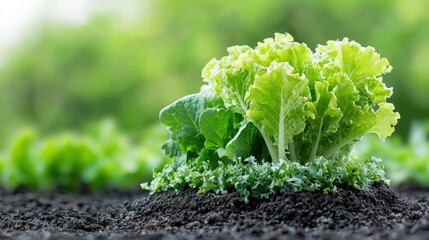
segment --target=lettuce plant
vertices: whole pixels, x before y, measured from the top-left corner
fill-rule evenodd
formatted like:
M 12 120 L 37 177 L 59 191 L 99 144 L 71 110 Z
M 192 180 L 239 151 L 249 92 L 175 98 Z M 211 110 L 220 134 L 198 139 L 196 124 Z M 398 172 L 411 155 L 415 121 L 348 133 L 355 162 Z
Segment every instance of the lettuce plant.
M 233 187 L 246 196 L 264 197 L 288 187 L 298 190 L 335 190 L 338 184 L 347 183 L 361 189 L 368 187 L 373 181 L 383 179 L 383 172 L 380 160 L 372 159 L 361 161 L 351 154 L 352 147 L 365 133 L 376 133 L 381 140 L 391 135 L 399 117 L 391 103 L 385 102 L 392 95 L 392 89 L 385 86 L 381 77 L 392 69 L 387 59 L 383 58 L 371 47 L 364 47 L 346 38 L 340 41 L 328 41 L 326 45 L 319 45 L 314 52 L 306 44 L 295 42 L 290 34 L 276 34 L 274 38 L 265 39 L 254 48 L 247 46 L 236 46 L 228 48 L 228 55 L 220 59 L 213 59 L 203 69 L 202 76 L 205 83 L 200 92 L 180 99 L 160 111 L 160 119 L 172 135 L 162 146 L 164 153 L 175 161 L 160 172 L 154 174 L 155 179 L 150 184 L 142 184 L 143 188 L 156 192 L 172 188 L 179 190 L 186 186 L 199 188 L 201 192 L 212 190 L 222 193 Z

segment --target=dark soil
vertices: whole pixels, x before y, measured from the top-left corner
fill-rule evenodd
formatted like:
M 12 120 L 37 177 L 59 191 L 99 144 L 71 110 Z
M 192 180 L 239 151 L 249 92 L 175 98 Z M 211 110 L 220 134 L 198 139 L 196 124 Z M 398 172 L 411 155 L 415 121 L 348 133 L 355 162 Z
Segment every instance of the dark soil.
M 416 190 L 402 189 L 399 194 L 383 183 L 376 183 L 370 190 L 365 192 L 345 187 L 338 192 L 325 195 L 320 192 L 297 192 L 287 191 L 272 198 L 263 200 L 251 199 L 248 204 L 241 201 L 241 197 L 236 191 L 226 195 L 204 194 L 197 194 L 195 190 L 188 189 L 183 191 L 178 195 L 173 191 L 152 195 L 140 191 L 128 193 L 114 192 L 96 196 L 89 194 L 37 193 L 0 193 L 0 239 L 133 239 L 137 238 L 150 239 L 303 239 L 365 239 L 429 239 L 429 189 L 425 188 Z

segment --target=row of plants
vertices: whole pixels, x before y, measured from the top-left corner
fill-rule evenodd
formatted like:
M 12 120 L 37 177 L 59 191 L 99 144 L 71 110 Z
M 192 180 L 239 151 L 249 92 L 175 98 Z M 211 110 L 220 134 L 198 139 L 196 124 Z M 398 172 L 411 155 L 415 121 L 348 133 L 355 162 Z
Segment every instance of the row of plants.
M 80 191 L 84 190 L 99 191 L 110 188 L 119 189 L 136 187 L 141 179 L 149 180 L 152 176 L 152 169 L 164 164 L 167 159 L 159 154 L 159 143 L 165 133 L 158 126 L 149 128 L 138 143 L 134 142 L 120 131 L 112 122 L 105 122 L 91 128 L 85 134 L 80 134 L 68 132 L 53 134 L 47 137 L 40 137 L 34 129 L 21 130 L 11 142 L 8 149 L 0 155 L 0 186 L 8 191 L 21 187 L 31 190 L 36 190 L 40 191 L 58 189 L 69 191 Z

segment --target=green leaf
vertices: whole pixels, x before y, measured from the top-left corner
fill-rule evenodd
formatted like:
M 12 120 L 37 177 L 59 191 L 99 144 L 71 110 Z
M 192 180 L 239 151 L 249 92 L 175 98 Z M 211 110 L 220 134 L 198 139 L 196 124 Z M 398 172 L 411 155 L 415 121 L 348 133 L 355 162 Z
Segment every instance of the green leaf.
M 360 95 L 361 100 L 356 104 L 362 107 L 368 103 L 372 108 L 377 103 L 384 102 L 392 95 L 392 88 L 387 88 L 381 80 L 381 76 L 392 71 L 392 67 L 386 58 L 381 58 L 380 56 L 373 47 L 363 47 L 354 41 L 349 41 L 346 37 L 341 41 L 328 41 L 326 45 L 320 45 L 316 48 L 315 59 L 318 66 L 322 74 L 325 78 L 329 78 L 334 75 L 342 74 L 348 79 L 350 79 Z
M 300 144 L 301 154 L 300 155 L 305 158 L 308 156 L 307 161 L 313 161 L 319 154 L 319 146 L 321 139 L 324 140 L 323 138 L 329 136 L 337 131 L 340 126 L 339 122 L 343 116 L 343 114 L 337 104 L 337 99 L 335 95 L 329 91 L 329 82 L 319 82 L 315 82 L 315 95 L 316 101 L 307 104 L 307 105 L 312 115 L 308 118 L 308 122 L 303 137 L 306 140 L 301 142 L 298 139 L 295 144 L 296 145 Z M 311 146 L 311 150 L 308 152 L 308 146 Z M 300 161 L 303 162 L 304 158 Z
M 284 34 L 276 33 L 274 39 L 269 38 L 265 40 L 261 43 L 255 48 L 256 56 L 256 60 L 260 62 L 262 66 L 269 67 L 272 62 L 282 62 L 287 63 L 294 68 L 294 73 L 299 73 L 300 75 L 308 72 L 309 69 L 313 67 L 312 62 L 312 52 L 305 43 L 298 43 L 293 41 L 293 37 L 289 34 Z
M 30 189 L 34 189 L 38 188 L 39 180 L 37 176 L 41 166 L 34 157 L 33 152 L 35 147 L 36 133 L 30 129 L 25 129 L 19 133 L 13 141 L 10 149 L 8 158 L 4 165 L 5 175 L 2 176 L 3 181 L 6 189 L 11 190 L 21 185 L 27 185 Z
M 218 167 L 220 159 L 216 151 L 216 149 L 212 149 L 204 148 L 201 152 L 199 156 L 195 159 L 196 164 L 200 167 L 204 167 L 203 163 L 207 163 L 210 168 L 210 169 L 214 169 L 217 167 Z
M 346 74 L 351 79 L 358 81 L 365 81 L 366 78 L 371 77 L 376 77 L 391 72 L 392 68 L 386 58 L 381 58 L 380 56 L 373 47 L 363 47 L 358 43 L 354 41 L 349 41 L 349 38 L 345 38 L 341 41 L 328 41 L 326 45 L 319 45 L 316 49 L 315 58 L 320 67 L 322 65 L 322 72 L 329 75 L 333 73 L 342 72 Z
M 250 122 L 248 122 L 242 126 L 234 137 L 230 140 L 226 146 L 226 155 L 231 159 L 237 159 L 239 158 L 244 159 L 252 155 L 252 151 L 255 146 L 254 145 L 256 141 L 260 136 L 256 127 Z
M 168 140 L 164 142 L 161 146 L 161 148 L 166 156 L 171 157 L 179 156 L 181 153 L 180 147 L 177 141 L 176 141 L 172 139 L 168 139 Z
M 293 137 L 303 131 L 306 125 L 305 120 L 307 113 L 305 104 L 310 98 L 310 93 L 307 84 L 307 79 L 298 75 L 293 73 L 293 68 L 287 63 L 279 63 L 273 62 L 266 74 L 257 77 L 254 84 L 250 87 L 250 92 L 246 99 L 250 101 L 250 108 L 247 113 L 247 117 L 261 127 L 262 131 L 269 137 L 269 141 L 270 147 L 275 149 L 275 155 L 271 154 L 273 162 L 278 162 L 279 159 L 286 159 L 285 150 L 289 148 L 288 144 L 293 142 Z
M 319 45 L 315 54 L 315 61 L 322 75 L 331 87 L 330 88 L 337 101 L 337 105 L 341 111 L 342 116 L 338 123 L 339 124 L 338 131 L 326 135 L 321 138 L 322 145 L 318 154 L 323 156 L 332 158 L 341 156 L 343 154 L 348 154 L 353 144 L 362 136 L 368 132 L 377 132 L 382 139 L 391 134 L 399 116 L 391 108 L 389 114 L 385 110 L 381 110 L 381 106 L 385 104 L 386 99 L 392 95 L 392 88 L 387 88 L 381 80 L 381 75 L 391 71 L 391 67 L 386 59 L 382 58 L 376 53 L 372 47 L 363 47 L 355 42 L 345 39 L 342 41 L 329 41 L 327 45 Z M 383 114 L 386 119 L 380 119 Z M 328 134 L 329 131 L 322 131 Z
M 244 115 L 248 107 L 248 103 L 243 100 L 248 91 L 249 87 L 253 82 L 255 76 L 250 72 L 254 69 L 245 68 L 241 59 L 252 49 L 246 46 L 236 46 L 234 47 L 228 48 L 229 55 L 219 60 L 213 59 L 203 68 L 203 78 L 223 100 L 226 107 L 238 113 Z
M 199 128 L 198 122 L 201 114 L 206 108 L 207 104 L 206 97 L 201 94 L 193 94 L 180 99 L 163 109 L 160 113 L 160 120 L 167 128 L 171 135 L 171 139 L 175 140 L 184 154 L 188 151 L 197 151 L 202 148 L 203 148 L 205 139 Z
M 225 109 L 214 108 L 210 108 L 203 111 L 199 119 L 199 124 L 200 130 L 206 139 L 205 146 L 210 148 L 211 147 L 216 148 L 221 147 L 225 147 L 227 143 L 235 133 L 236 131 L 234 128 L 235 123 L 234 119 L 235 119 L 234 113 Z
M 379 103 L 379 108 L 375 114 L 375 124 L 369 129 L 369 133 L 370 132 L 376 133 L 379 137 L 380 139 L 384 140 L 394 132 L 394 127 L 397 123 L 400 117 L 399 113 L 395 112 L 394 111 L 394 105 L 390 103 Z

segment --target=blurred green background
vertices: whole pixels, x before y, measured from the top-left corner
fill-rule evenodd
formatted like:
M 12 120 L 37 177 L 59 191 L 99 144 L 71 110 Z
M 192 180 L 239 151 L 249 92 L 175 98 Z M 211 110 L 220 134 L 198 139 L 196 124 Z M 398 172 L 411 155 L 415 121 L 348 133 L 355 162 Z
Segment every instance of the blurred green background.
M 246 0 L 237 1 L 217 0 L 196 1 L 152 0 L 132 1 L 111 1 L 111 8 L 96 7 L 105 5 L 108 1 L 83 1 L 82 6 L 90 5 L 94 8 L 84 21 L 78 24 L 42 16 L 37 25 L 33 27 L 12 47 L 3 52 L 3 62 L 0 68 L 0 149 L 5 149 L 3 158 L 8 158 L 15 142 L 11 139 L 25 127 L 37 132 L 41 141 L 62 132 L 86 137 L 94 126 L 102 125 L 108 119 L 115 123 L 117 130 L 131 142 L 130 146 L 161 154 L 159 147 L 167 133 L 159 127 L 158 113 L 163 106 L 184 95 L 198 91 L 201 84 L 201 69 L 212 57 L 219 58 L 226 54 L 226 47 L 233 45 L 256 45 L 257 41 L 273 36 L 274 32 L 290 32 L 298 42 L 306 42 L 312 50 L 320 43 L 345 37 L 355 40 L 363 45 L 372 45 L 384 57 L 388 58 L 394 71 L 385 77 L 386 85 L 394 87 L 394 94 L 391 99 L 402 116 L 395 133 L 404 140 L 407 136 L 412 122 L 429 119 L 429 14 L 429 0 L 329 0 L 321 1 L 299 0 L 274 0 L 268 1 Z M 147 172 L 134 178 L 151 178 Z M 153 166 L 164 160 L 157 159 L 153 162 L 149 165 Z M 8 178 L 3 173 L 3 182 L 11 182 Z M 44 1 L 48 4 L 56 1 Z

